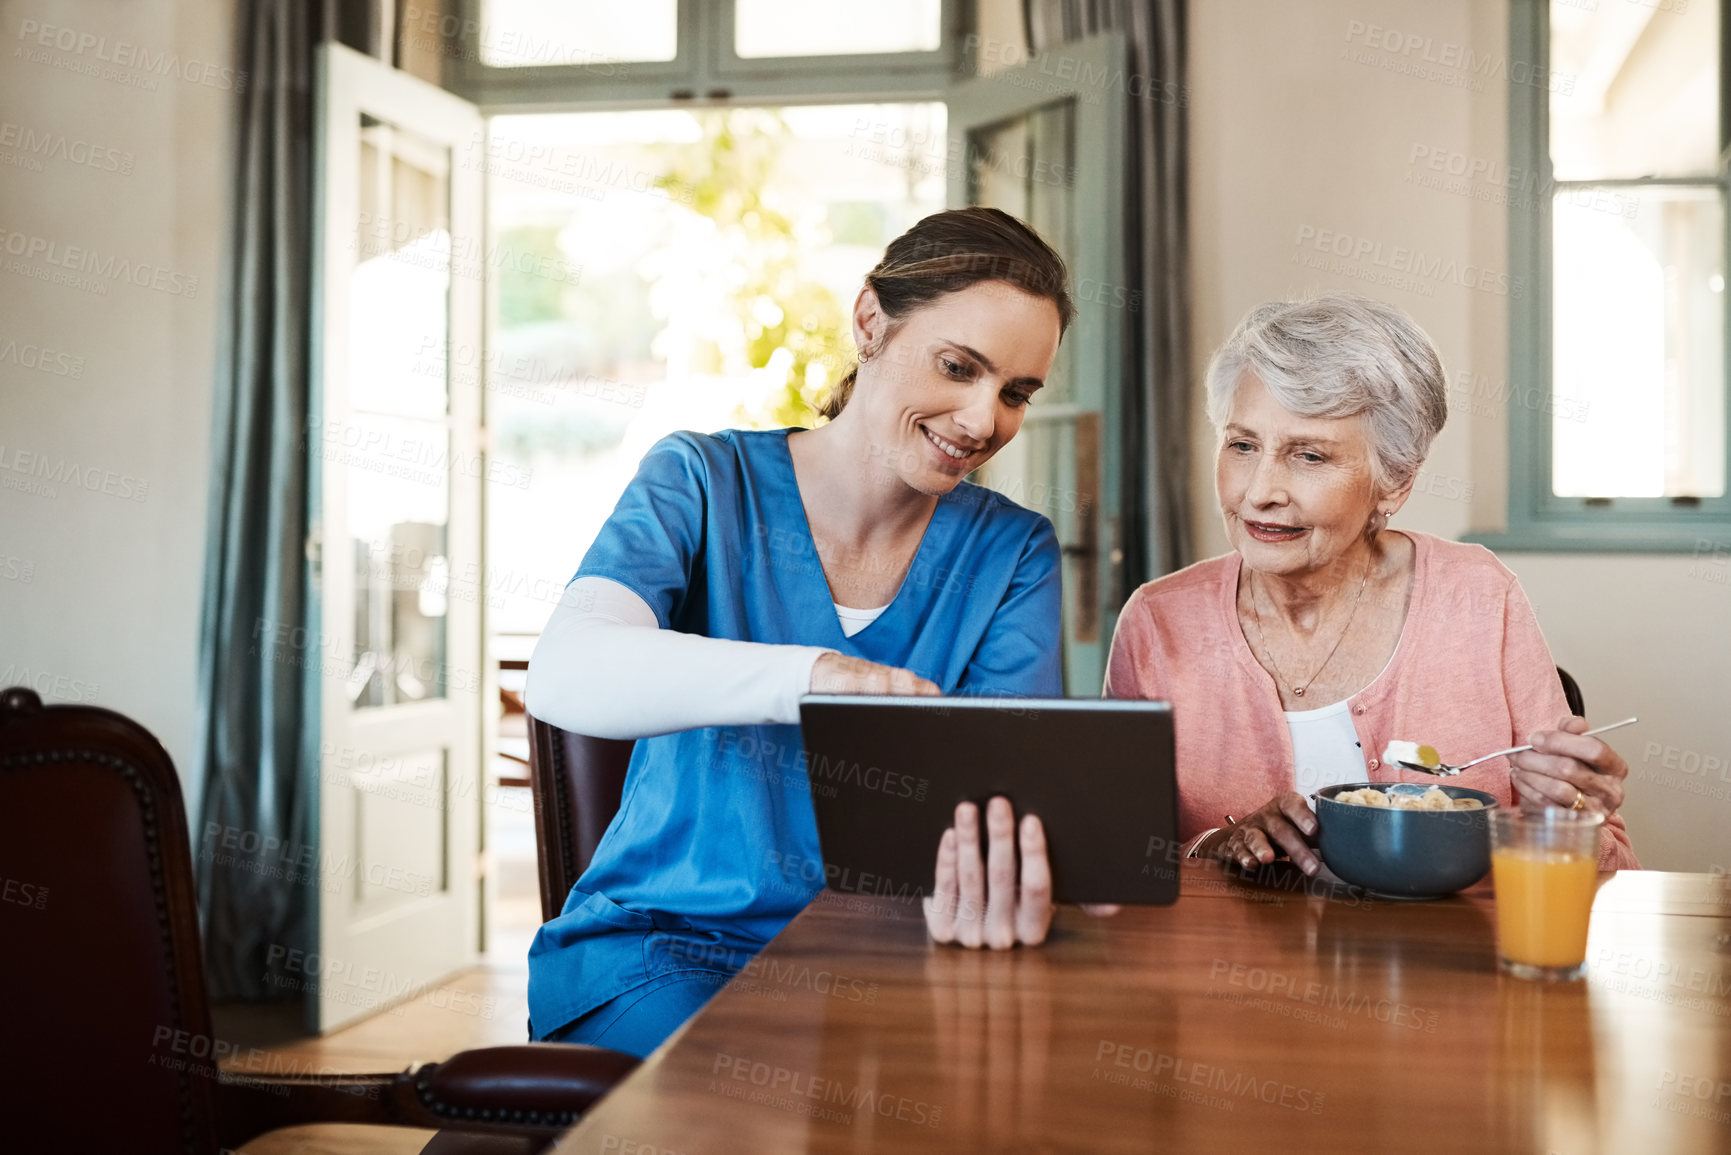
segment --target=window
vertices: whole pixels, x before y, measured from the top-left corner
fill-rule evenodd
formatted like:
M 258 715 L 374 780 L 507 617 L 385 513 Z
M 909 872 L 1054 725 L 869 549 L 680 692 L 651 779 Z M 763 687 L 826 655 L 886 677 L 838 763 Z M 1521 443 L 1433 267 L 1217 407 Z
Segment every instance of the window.
M 541 0 L 479 0 L 479 22 L 468 32 L 476 60 L 487 67 L 520 67 L 674 61 L 677 57 L 677 0 L 634 0 L 629 6 L 602 0 L 567 0 L 553 5 Z
M 458 350 L 457 381 L 483 387 L 498 468 L 529 484 L 493 486 L 488 495 L 489 621 L 506 634 L 538 635 L 568 579 L 615 505 L 649 446 L 675 429 L 765 428 L 813 423 L 817 403 L 853 356 L 846 320 L 861 279 L 890 241 L 944 203 L 943 164 L 922 166 L 919 151 L 860 148 L 862 124 L 887 139 L 944 142 L 947 133 L 943 104 L 915 103 L 511 115 L 492 119 L 486 171 L 496 306 L 486 351 Z
M 740 58 L 764 58 L 922 52 L 935 52 L 940 48 L 942 27 L 939 0 L 875 0 L 867 5 L 855 0 L 735 0 L 736 25 L 735 50 Z
M 1519 0 L 1514 9 L 1512 60 L 1521 61 L 1530 82 L 1511 84 L 1510 229 L 1511 272 L 1535 291 L 1511 301 L 1510 498 L 1508 547 L 1688 551 L 1731 535 L 1731 496 L 1727 492 L 1727 225 L 1725 0 Z
M 950 80 L 961 0 L 736 0 L 459 0 L 453 13 L 410 3 L 404 10 L 403 31 L 418 51 L 435 53 L 444 60 L 445 86 L 489 110 L 567 107 L 642 107 L 653 102 L 722 100 L 784 105 L 806 100 L 939 99 Z

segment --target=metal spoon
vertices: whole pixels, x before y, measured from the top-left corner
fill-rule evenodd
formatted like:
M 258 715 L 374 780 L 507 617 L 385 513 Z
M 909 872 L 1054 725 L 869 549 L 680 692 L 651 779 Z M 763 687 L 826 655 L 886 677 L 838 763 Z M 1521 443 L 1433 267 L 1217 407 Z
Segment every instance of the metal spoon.
M 1397 764 L 1407 769 L 1439 776 L 1450 776 L 1457 775 L 1466 769 L 1492 759 L 1510 754 L 1529 750 L 1533 748 L 1529 743 L 1494 752 L 1460 765 L 1441 764 L 1435 767 L 1404 760 L 1397 760 Z M 1582 736 L 1591 736 L 1628 725 L 1637 721 L 1638 717 L 1631 717 L 1620 721 L 1595 728 L 1585 732 Z

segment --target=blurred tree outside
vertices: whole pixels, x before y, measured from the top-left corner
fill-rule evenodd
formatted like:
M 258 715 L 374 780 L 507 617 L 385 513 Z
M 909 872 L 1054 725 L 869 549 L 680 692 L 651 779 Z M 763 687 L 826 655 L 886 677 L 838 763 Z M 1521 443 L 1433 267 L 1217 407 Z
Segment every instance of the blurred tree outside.
M 644 293 L 618 293 L 616 284 L 605 277 L 545 275 L 544 268 L 582 270 L 576 253 L 561 243 L 573 231 L 570 217 L 552 217 L 539 223 L 513 225 L 498 232 L 498 246 L 510 258 L 499 263 L 498 322 L 490 343 L 488 373 L 495 445 L 526 468 L 541 454 L 589 454 L 609 450 L 621 443 L 635 408 L 596 401 L 593 377 L 611 377 L 645 348 L 656 326 Z M 550 404 L 560 394 L 567 407 Z M 510 402 L 512 397 L 528 398 L 527 404 Z
M 767 373 L 774 384 L 759 404 L 741 404 L 739 418 L 759 427 L 812 426 L 818 423 L 818 406 L 853 355 L 846 311 L 834 294 L 802 269 L 803 256 L 828 241 L 823 223 L 790 215 L 766 196 L 795 138 L 780 114 L 768 109 L 727 109 L 697 113 L 703 132 L 700 143 L 665 146 L 668 164 L 657 182 L 676 203 L 714 223 L 715 242 L 706 256 L 728 262 L 722 276 L 708 280 L 722 299 L 711 302 L 716 313 L 737 325 L 739 341 L 711 341 L 699 360 L 705 369 L 722 374 Z M 683 252 L 677 257 L 688 261 L 698 254 Z
M 521 265 L 514 261 L 505 261 L 498 279 L 499 289 L 498 306 L 500 327 L 515 328 L 538 322 L 562 320 L 563 314 L 563 281 L 534 275 L 532 271 L 539 259 L 562 263 L 564 256 L 558 242 L 560 226 L 536 224 L 506 228 L 499 233 L 499 248 L 503 252 L 526 260 Z

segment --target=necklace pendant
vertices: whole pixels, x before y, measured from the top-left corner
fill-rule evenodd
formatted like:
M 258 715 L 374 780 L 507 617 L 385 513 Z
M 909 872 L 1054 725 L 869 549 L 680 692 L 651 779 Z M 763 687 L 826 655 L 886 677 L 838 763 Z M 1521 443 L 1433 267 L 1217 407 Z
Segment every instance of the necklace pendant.
M 1305 691 L 1303 687 L 1294 687 L 1293 692 L 1294 696 L 1302 697 Z

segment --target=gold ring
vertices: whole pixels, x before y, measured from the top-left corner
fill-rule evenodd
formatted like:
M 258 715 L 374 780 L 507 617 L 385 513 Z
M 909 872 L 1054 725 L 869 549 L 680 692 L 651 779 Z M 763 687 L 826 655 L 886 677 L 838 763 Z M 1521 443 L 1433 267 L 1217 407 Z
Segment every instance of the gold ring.
M 1577 789 L 1577 798 L 1569 809 L 1577 811 L 1584 809 L 1585 803 L 1585 793 Z

